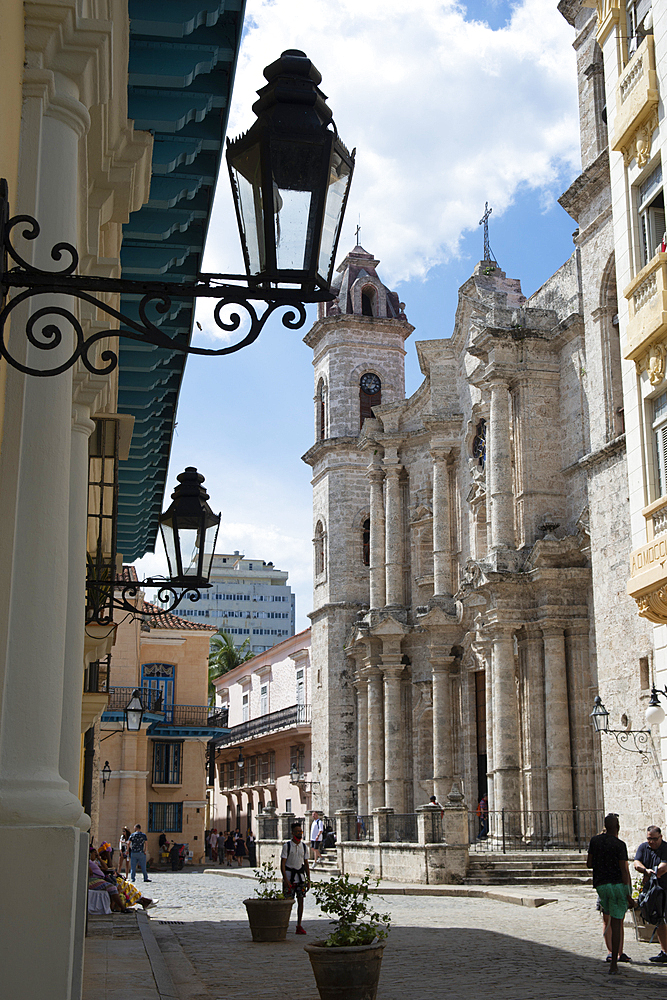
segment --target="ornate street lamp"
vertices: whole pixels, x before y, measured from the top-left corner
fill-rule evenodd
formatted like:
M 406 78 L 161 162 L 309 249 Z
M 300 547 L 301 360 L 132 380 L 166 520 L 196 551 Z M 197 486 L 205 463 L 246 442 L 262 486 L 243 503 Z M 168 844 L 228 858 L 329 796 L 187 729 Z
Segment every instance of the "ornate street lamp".
M 124 711 L 125 720 L 127 731 L 136 732 L 140 731 L 144 712 L 144 707 L 141 699 L 139 690 L 135 688 L 131 699 Z
M 593 712 L 589 714 L 592 720 L 595 732 L 607 732 L 609 729 L 609 714 L 603 704 L 599 695 L 595 697 Z
M 599 695 L 594 698 L 594 708 L 590 716 L 595 732 L 613 736 L 621 749 L 631 752 L 640 754 L 643 763 L 649 763 L 650 759 L 647 749 L 651 736 L 650 729 L 635 730 L 627 729 L 617 730 L 609 728 L 609 715 Z M 659 706 L 657 710 L 662 711 Z
M 110 779 L 111 775 L 111 768 L 108 760 L 106 760 L 101 772 L 103 788 L 103 798 L 105 794 L 106 784 Z
M 318 88 L 323 77 L 301 50 L 284 51 L 281 57 L 263 70 L 268 84 L 258 91 L 259 99 L 253 106 L 257 119 L 248 132 L 227 144 L 227 158 L 247 273 L 251 283 L 268 287 L 276 282 L 290 283 L 308 295 L 316 289 L 328 290 L 354 165 L 354 150 L 351 155 L 338 137 L 325 96 Z
M 242 775 L 245 762 L 242 752 L 242 749 L 239 749 L 239 753 L 237 763 L 239 769 L 240 775 Z
M 0 357 L 22 373 L 40 377 L 56 376 L 80 361 L 93 374 L 109 374 L 118 364 L 118 355 L 107 346 L 98 356 L 97 343 L 117 336 L 181 353 L 216 356 L 234 353 L 256 341 L 271 313 L 289 305 L 281 320 L 290 331 L 302 328 L 306 320 L 305 302 L 330 301 L 333 265 L 354 166 L 354 151 L 350 154 L 340 140 L 324 95 L 318 88 L 321 75 L 302 51 L 288 50 L 264 71 L 268 81 L 254 107 L 258 119 L 246 134 L 229 143 L 227 155 L 247 275 L 200 273 L 194 282 L 151 282 L 76 274 L 80 258 L 74 245 L 60 241 L 51 249 L 51 259 L 62 266 L 43 271 L 24 259 L 12 242 L 15 229 L 25 240 L 37 240 L 41 231 L 36 219 L 27 215 L 10 217 L 8 185 L 0 179 Z M 172 300 L 192 302 L 201 297 L 216 299 L 213 320 L 227 335 L 242 328 L 240 313 L 222 314 L 226 306 L 237 306 L 244 310 L 250 325 L 240 341 L 216 350 L 193 346 L 160 330 L 159 321 L 172 308 Z M 16 348 L 19 325 L 12 324 L 12 343 L 7 333 L 13 310 L 30 299 L 24 335 L 50 366 L 32 367 L 21 360 L 23 348 Z M 113 319 L 111 329 L 84 331 L 80 320 L 61 298 L 56 305 L 52 296 L 74 296 Z M 109 304 L 109 293 L 132 295 L 139 302 L 135 313 L 127 316 Z M 9 299 L 11 288 L 19 290 Z
M 653 684 L 650 700 L 645 715 L 648 725 L 661 725 L 665 719 L 665 712 L 660 704 L 659 696 L 667 696 L 667 688 L 663 691 L 658 691 Z
M 172 494 L 172 504 L 158 519 L 168 562 L 171 585 L 200 588 L 210 586 L 209 582 L 212 562 L 222 514 L 214 515 L 207 502 L 210 496 L 203 487 L 204 477 L 193 467 L 188 467 L 177 477 L 179 484 Z

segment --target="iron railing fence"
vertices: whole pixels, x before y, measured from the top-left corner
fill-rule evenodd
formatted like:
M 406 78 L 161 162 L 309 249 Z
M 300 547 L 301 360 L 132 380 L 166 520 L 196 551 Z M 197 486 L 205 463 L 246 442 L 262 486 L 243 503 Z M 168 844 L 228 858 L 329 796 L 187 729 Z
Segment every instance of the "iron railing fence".
M 373 819 L 372 815 L 358 815 L 356 823 L 356 839 L 359 841 L 373 841 Z
M 226 710 L 213 710 L 208 706 L 180 705 L 163 705 L 163 693 L 154 688 L 118 687 L 109 687 L 109 696 L 108 711 L 122 711 L 126 708 L 132 697 L 135 690 L 139 690 L 140 697 L 145 711 L 155 714 L 162 714 L 164 723 L 176 726 L 226 728 Z
M 311 723 L 310 706 L 300 705 L 295 705 L 287 708 L 252 719 L 230 728 L 229 732 L 217 740 L 217 745 L 221 747 L 230 744 L 244 741 L 263 734 L 301 724 Z
M 601 831 L 603 824 L 603 812 L 599 810 L 582 810 L 576 808 L 572 810 L 556 811 L 507 810 L 489 811 L 486 821 L 474 812 L 469 812 L 469 834 L 470 850 L 477 852 L 498 852 L 507 853 L 529 851 L 568 850 L 582 852 L 587 850 L 590 838 Z
M 84 673 L 84 693 L 105 693 L 108 691 L 111 659 L 111 654 L 99 660 L 94 660 L 86 665 Z
M 415 813 L 407 814 L 399 814 L 395 813 L 388 818 L 389 822 L 389 838 L 395 842 L 402 843 L 416 843 L 418 840 L 417 825 L 417 816 Z

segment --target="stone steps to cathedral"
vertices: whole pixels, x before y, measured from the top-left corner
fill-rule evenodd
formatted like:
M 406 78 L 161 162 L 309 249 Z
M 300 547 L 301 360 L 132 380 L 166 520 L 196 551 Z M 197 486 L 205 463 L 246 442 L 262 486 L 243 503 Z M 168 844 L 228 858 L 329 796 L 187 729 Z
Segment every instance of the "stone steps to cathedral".
M 466 884 L 506 885 L 513 884 L 542 885 L 581 885 L 591 883 L 591 874 L 585 864 L 585 855 L 577 853 L 553 852 L 533 854 L 523 852 L 508 854 L 488 854 L 481 856 L 471 855 L 467 875 L 465 880 Z

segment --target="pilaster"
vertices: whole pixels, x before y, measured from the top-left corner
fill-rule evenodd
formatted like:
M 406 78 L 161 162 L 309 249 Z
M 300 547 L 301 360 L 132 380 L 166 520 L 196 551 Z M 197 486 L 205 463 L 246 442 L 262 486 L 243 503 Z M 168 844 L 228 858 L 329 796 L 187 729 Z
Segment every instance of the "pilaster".
M 546 711 L 546 746 L 547 780 L 549 812 L 571 812 L 573 803 L 572 796 L 572 775 L 570 745 L 570 729 L 565 654 L 564 628 L 558 624 L 541 623 L 544 649 L 544 688 Z
M 511 452 L 509 428 L 509 391 L 508 380 L 497 375 L 493 375 L 488 382 L 490 393 L 490 424 L 488 437 L 487 468 L 488 496 L 490 503 L 491 549 L 515 548 L 514 515 L 514 502 L 512 486 Z
M 374 457 L 368 470 L 368 476 L 370 483 L 370 608 L 375 609 L 384 607 L 386 590 L 385 581 L 385 517 L 383 491 L 384 472 Z
M 391 607 L 402 606 L 404 601 L 403 588 L 403 532 L 400 478 L 402 466 L 398 464 L 388 464 L 385 459 L 385 474 L 386 478 L 385 495 L 385 542 L 386 564 L 386 606 Z
M 492 701 L 489 707 L 493 725 L 493 746 L 494 810 L 519 810 L 521 781 L 520 772 L 520 748 L 516 691 L 514 651 L 514 625 L 495 626 L 492 636 Z

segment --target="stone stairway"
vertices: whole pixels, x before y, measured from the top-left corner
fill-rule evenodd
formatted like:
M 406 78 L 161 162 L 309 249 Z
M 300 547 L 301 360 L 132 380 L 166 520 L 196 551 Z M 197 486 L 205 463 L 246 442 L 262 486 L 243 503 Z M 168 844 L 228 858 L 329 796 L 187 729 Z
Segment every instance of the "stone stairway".
M 340 875 L 341 873 L 337 863 L 337 857 L 335 851 L 331 851 L 323 853 L 317 862 L 310 862 L 310 870 L 312 878 L 320 878 Z
M 549 886 L 584 885 L 591 884 L 591 872 L 586 867 L 586 853 L 555 851 L 544 852 L 478 853 L 471 852 L 465 884 L 474 885 L 511 885 L 515 884 L 541 886 Z

